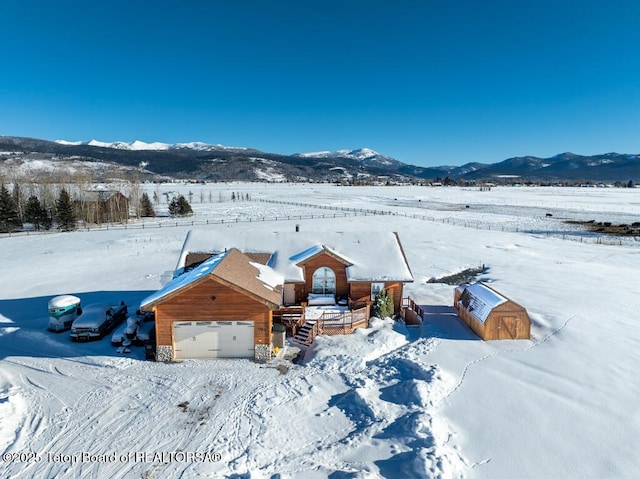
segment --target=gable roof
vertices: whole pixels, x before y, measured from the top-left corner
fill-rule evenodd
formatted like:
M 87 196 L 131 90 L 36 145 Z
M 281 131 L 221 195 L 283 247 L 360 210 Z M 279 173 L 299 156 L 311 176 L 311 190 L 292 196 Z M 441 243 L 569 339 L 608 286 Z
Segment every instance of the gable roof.
M 190 230 L 186 237 L 174 276 L 183 273 L 187 255 L 196 252 L 201 253 L 218 254 L 232 248 L 237 248 L 246 254 L 263 253 L 270 255 L 267 265 L 283 277 L 285 282 L 304 282 L 304 271 L 300 265 L 310 258 L 323 252 L 337 258 L 347 265 L 347 281 L 352 282 L 364 281 L 381 282 L 399 281 L 404 282 L 412 282 L 413 278 L 398 236 L 392 232 L 359 231 L 355 232 L 275 232 L 257 235 L 252 235 L 233 230 L 218 231 L 204 230 Z
M 505 303 L 509 300 L 480 281 L 476 283 L 466 286 L 463 291 L 459 301 L 468 312 L 477 320 L 484 324 L 489 315 L 494 308 Z
M 311 247 L 302 252 L 288 258 L 297 265 L 302 265 L 310 259 L 316 256 L 324 253 L 334 258 L 347 266 L 351 266 L 354 263 L 345 258 L 339 253 L 330 248 L 325 245 L 319 245 L 319 244 Z
M 214 255 L 192 270 L 176 277 L 159 290 L 141 301 L 140 308 L 144 310 L 149 310 L 154 306 L 169 299 L 182 290 L 192 287 L 204 280 L 212 277 L 219 282 L 231 288 L 241 292 L 271 307 L 278 308 L 281 302 L 283 278 L 267 266 L 254 262 L 246 255 L 236 249 L 231 249 L 226 252 Z

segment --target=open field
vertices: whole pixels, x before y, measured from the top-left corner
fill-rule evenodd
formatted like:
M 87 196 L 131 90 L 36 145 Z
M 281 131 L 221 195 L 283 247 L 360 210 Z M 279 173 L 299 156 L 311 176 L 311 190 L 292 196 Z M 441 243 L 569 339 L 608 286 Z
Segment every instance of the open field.
M 497 188 L 481 192 L 476 189 L 401 187 L 344 187 L 310 184 L 240 184 L 148 185 L 148 192 L 162 198 L 158 213 L 166 213 L 165 192 L 190 193 L 195 215 L 188 220 L 158 219 L 90 231 L 4 236 L 0 240 L 3 274 L 0 283 L 0 453 L 37 453 L 0 462 L 0 477 L 127 477 L 334 478 L 468 477 L 472 478 L 635 477 L 640 461 L 634 447 L 640 431 L 639 384 L 635 370 L 640 360 L 640 331 L 635 318 L 640 242 L 632 237 L 602 245 L 596 236 L 563 220 L 640 222 L 640 189 L 551 188 Z M 252 236 L 294 230 L 295 225 L 306 231 L 397 230 L 415 279 L 405 292 L 427 309 L 424 325 L 416 328 L 377 319 L 371 329 L 346 337 L 320 338 L 298 366 L 282 359 L 263 365 L 243 360 L 197 361 L 169 364 L 145 362 L 140 348 L 123 357 L 106 340 L 89 344 L 70 343 L 67 333 L 46 332 L 46 303 L 52 296 L 68 293 L 80 296 L 84 304 L 97 301 L 136 303 L 171 278 L 186 232 L 193 227 L 212 232 L 231 227 Z M 483 265 L 488 268 L 482 278 L 528 309 L 533 321 L 531 341 L 481 342 L 452 316 L 453 286 L 426 281 Z M 201 462 L 193 456 L 158 457 L 157 452 L 209 453 Z M 249 199 L 231 201 L 231 193 L 249 195 Z

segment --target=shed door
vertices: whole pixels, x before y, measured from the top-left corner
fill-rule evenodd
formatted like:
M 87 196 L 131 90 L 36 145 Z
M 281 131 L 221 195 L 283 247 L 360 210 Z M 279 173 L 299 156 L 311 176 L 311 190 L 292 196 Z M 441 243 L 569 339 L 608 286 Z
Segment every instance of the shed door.
M 249 321 L 196 321 L 186 322 L 174 321 L 173 325 L 174 351 L 175 359 L 199 359 L 222 358 L 254 358 L 254 323 Z
M 498 335 L 498 339 L 503 340 L 518 339 L 519 330 L 520 326 L 520 321 L 515 317 L 500 317 L 499 320 Z

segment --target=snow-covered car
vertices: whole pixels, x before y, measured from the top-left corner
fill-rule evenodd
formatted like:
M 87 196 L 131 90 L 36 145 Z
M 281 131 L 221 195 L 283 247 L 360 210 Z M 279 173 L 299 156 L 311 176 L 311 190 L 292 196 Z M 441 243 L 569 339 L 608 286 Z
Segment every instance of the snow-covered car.
M 130 315 L 127 319 L 127 323 L 125 331 L 126 338 L 131 340 L 135 339 L 138 330 L 140 326 L 143 322 L 154 321 L 154 314 L 149 312 L 142 312 L 138 310 L 135 315 Z
M 137 314 L 128 317 L 124 329 L 124 333 L 127 339 L 134 339 L 138 330 L 139 326 L 142 321 L 143 317 Z
M 147 342 L 155 340 L 155 322 L 143 322 L 139 327 L 136 336 L 133 341 L 133 344 L 138 345 L 143 345 Z
M 110 332 L 114 327 L 123 322 L 127 314 L 127 307 L 125 303 L 121 301 L 120 305 L 97 304 L 91 304 L 83 309 L 83 314 L 74 321 L 71 328 L 71 341 L 89 341 L 95 339 L 100 339 Z
M 127 323 L 123 323 L 112 333 L 111 340 L 111 344 L 114 346 L 121 346 L 123 342 L 126 338 Z

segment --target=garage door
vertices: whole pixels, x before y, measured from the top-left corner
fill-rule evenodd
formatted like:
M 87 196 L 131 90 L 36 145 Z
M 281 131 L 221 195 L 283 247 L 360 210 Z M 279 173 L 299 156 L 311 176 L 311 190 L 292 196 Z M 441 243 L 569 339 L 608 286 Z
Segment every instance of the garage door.
M 174 350 L 176 359 L 223 358 L 254 358 L 254 323 L 249 321 L 196 321 L 186 322 L 174 321 L 173 326 Z

